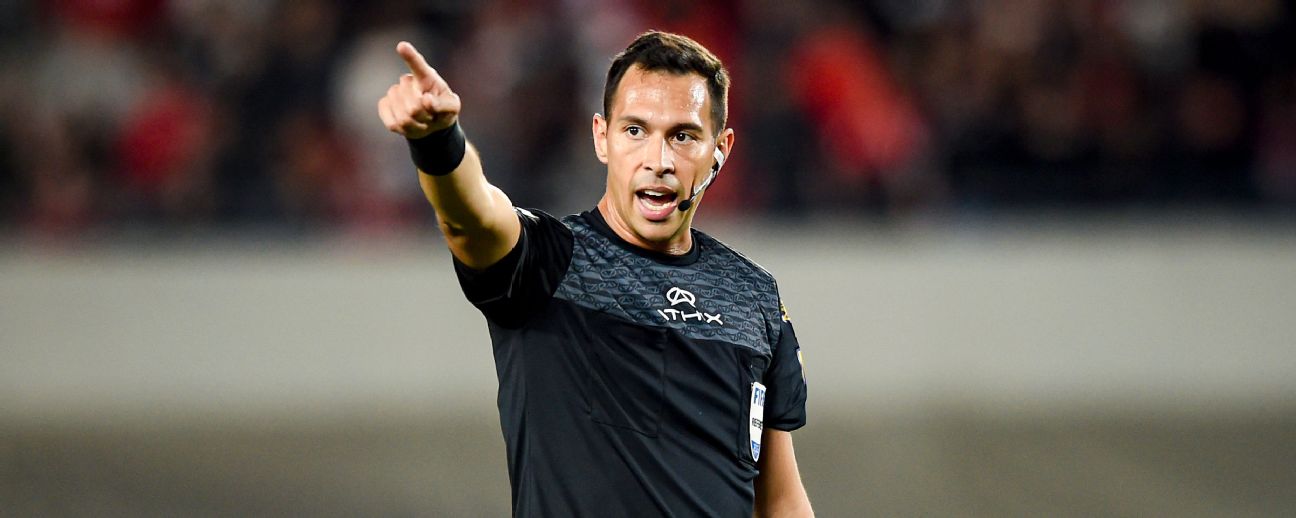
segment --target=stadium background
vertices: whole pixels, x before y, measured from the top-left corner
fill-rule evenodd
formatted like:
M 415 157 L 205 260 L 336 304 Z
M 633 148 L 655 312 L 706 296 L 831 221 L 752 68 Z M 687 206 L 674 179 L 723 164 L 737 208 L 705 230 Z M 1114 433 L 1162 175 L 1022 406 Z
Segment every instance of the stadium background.
M 494 377 L 482 319 L 463 301 L 400 142 L 379 125 L 372 106 L 402 67 L 392 48 L 399 39 L 414 41 L 464 98 L 464 126 L 482 151 L 489 176 L 520 204 L 564 214 L 591 206 L 603 185 L 586 133 L 610 56 L 646 27 L 684 32 L 716 50 L 733 72 L 732 125 L 738 129 L 737 153 L 708 195 L 699 226 L 736 245 L 777 274 L 807 352 L 811 424 L 795 435 L 804 477 L 820 515 L 1084 515 L 1273 516 L 1296 507 L 1296 140 L 1296 21 L 1292 3 L 1275 0 L 1032 0 L 835 2 L 443 1 L 414 2 L 59 0 L 0 5 L 0 515 L 358 515 L 494 516 L 508 514 L 508 488 L 493 401 Z

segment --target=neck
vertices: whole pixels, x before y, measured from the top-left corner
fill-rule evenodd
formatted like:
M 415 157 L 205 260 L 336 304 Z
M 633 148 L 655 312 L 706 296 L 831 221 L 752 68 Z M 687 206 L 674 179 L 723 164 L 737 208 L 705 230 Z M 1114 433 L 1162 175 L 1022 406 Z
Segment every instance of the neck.
M 650 241 L 637 234 L 611 205 L 606 195 L 598 204 L 597 208 L 609 226 L 618 237 L 635 246 L 657 252 L 673 255 L 685 255 L 692 249 L 692 237 L 689 231 L 691 224 L 691 214 L 686 214 L 686 220 L 680 231 L 668 239 L 660 241 Z

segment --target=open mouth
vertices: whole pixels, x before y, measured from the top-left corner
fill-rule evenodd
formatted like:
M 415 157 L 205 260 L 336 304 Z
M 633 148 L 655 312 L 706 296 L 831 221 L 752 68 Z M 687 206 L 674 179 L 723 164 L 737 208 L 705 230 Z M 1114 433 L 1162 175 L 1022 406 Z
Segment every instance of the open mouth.
M 677 205 L 678 194 L 672 189 L 660 186 L 642 188 L 635 192 L 641 211 L 645 218 L 654 221 L 662 221 L 669 217 Z

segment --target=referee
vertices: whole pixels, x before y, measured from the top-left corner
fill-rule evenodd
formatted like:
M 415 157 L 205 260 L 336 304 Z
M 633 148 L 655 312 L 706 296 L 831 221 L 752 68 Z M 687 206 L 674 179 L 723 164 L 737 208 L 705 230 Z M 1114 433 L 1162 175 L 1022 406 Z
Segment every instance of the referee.
M 607 166 L 606 192 L 593 210 L 561 218 L 513 206 L 506 194 L 486 181 L 479 156 L 459 127 L 460 99 L 411 44 L 402 41 L 395 49 L 410 68 L 377 104 L 380 117 L 390 130 L 407 138 L 424 193 L 435 210 L 465 296 L 487 317 L 498 377 L 498 407 L 506 446 L 514 516 L 812 516 L 812 511 L 798 472 L 790 431 L 805 425 L 806 388 L 797 340 L 770 273 L 722 243 L 690 226 L 705 189 L 716 176 L 734 144 L 734 129 L 726 128 L 728 76 L 721 62 L 699 43 L 682 36 L 654 31 L 642 34 L 612 61 L 605 86 L 603 113 L 593 115 L 592 132 L 596 157 Z

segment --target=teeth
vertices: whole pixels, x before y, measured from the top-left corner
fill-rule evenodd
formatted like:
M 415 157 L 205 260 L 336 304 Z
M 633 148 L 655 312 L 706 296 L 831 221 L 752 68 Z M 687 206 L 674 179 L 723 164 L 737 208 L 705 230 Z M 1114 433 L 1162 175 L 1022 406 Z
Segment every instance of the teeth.
M 647 196 L 642 198 L 641 199 L 643 204 L 649 208 L 653 210 L 658 210 L 666 208 L 670 203 L 663 200 L 662 203 L 652 199 L 651 200 L 652 196 Z
M 637 192 L 638 198 L 646 209 L 653 211 L 667 210 L 672 206 L 674 195 L 674 191 L 664 190 L 659 190 L 645 189 Z

